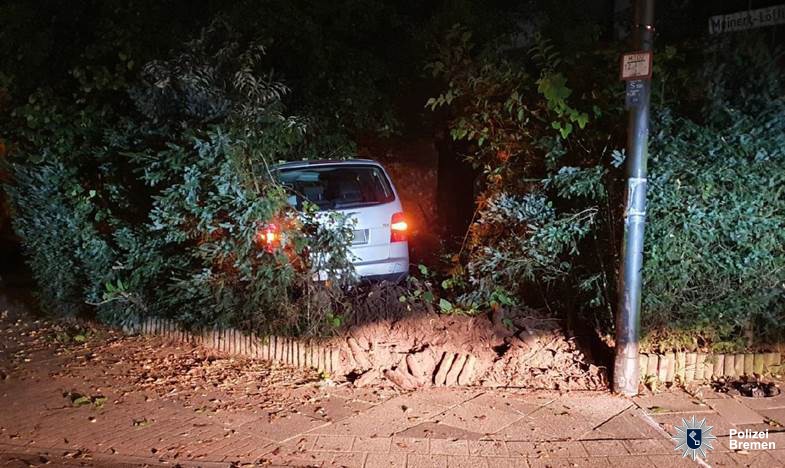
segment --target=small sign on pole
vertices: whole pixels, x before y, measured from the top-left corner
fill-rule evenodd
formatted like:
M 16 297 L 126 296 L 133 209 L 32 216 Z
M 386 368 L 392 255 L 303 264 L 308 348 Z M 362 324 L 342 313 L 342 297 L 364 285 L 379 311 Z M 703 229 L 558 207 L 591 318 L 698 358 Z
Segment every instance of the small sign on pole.
M 640 107 L 643 99 L 645 83 L 643 80 L 626 80 L 625 104 L 625 108 L 629 110 L 630 109 Z
M 620 74 L 621 80 L 627 81 L 630 80 L 650 80 L 652 75 L 652 65 L 653 55 L 651 51 L 637 51 L 623 54 L 621 60 L 621 67 Z

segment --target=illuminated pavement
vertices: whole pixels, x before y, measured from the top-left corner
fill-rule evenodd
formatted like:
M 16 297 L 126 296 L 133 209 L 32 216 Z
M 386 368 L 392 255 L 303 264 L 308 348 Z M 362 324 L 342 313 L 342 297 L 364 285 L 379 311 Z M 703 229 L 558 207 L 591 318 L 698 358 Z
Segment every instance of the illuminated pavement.
M 228 377 L 212 377 L 190 391 L 181 384 L 190 380 L 161 374 L 136 381 L 137 391 L 123 382 L 129 371 L 151 365 L 138 356 L 161 355 L 166 362 L 195 351 L 146 338 L 116 338 L 102 348 L 80 343 L 64 350 L 12 337 L 31 337 L 32 326 L 18 332 L 6 321 L 0 349 L 0 466 L 225 466 L 282 465 L 286 466 L 413 467 L 595 466 L 654 467 L 697 466 L 677 453 L 668 433 L 686 417 L 705 418 L 719 439 L 704 466 L 785 466 L 785 432 L 778 422 L 785 422 L 785 396 L 752 400 L 703 391 L 699 399 L 677 390 L 630 400 L 600 392 L 569 392 L 436 388 L 404 394 L 388 389 L 353 388 L 350 384 L 334 385 L 312 380 L 276 391 L 280 398 L 300 398 L 275 409 L 275 393 L 238 391 L 238 376 L 256 372 L 245 362 Z M 730 429 L 768 429 L 777 450 L 730 451 Z M 107 401 L 88 400 L 82 406 L 65 397 L 76 389 L 84 389 L 84 395 L 102 394 Z M 144 387 L 149 379 L 164 382 L 156 387 Z M 296 370 L 278 367 L 276 373 L 295 374 Z M 180 379 L 166 392 L 169 377 Z M 218 360 L 204 365 L 215 367 Z

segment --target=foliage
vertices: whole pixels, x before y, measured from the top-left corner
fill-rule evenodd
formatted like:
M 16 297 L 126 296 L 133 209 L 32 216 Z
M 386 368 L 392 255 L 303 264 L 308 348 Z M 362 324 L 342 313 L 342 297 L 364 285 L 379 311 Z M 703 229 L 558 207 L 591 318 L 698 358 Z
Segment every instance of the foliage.
M 655 346 L 687 336 L 689 347 L 710 345 L 728 348 L 772 342 L 780 339 L 784 330 L 781 319 L 785 304 L 785 220 L 780 214 L 785 208 L 783 188 L 785 177 L 785 101 L 777 97 L 761 108 L 757 102 L 753 111 L 729 105 L 718 119 L 702 124 L 666 111 L 658 116 L 658 131 L 652 140 L 652 173 L 650 178 L 649 215 L 652 219 L 646 237 L 651 240 L 645 263 L 644 327 L 655 335 L 648 340 Z
M 571 277 L 579 261 L 580 247 L 603 220 L 598 215 L 607 199 L 604 182 L 610 161 L 606 150 L 597 153 L 593 149 L 608 141 L 599 142 L 600 131 L 586 132 L 591 112 L 596 119 L 600 113 L 598 107 L 611 93 L 603 89 L 593 90 L 594 99 L 586 99 L 584 91 L 577 95 L 567 84 L 567 75 L 562 69 L 571 62 L 560 56 L 552 42 L 536 35 L 527 60 L 493 52 L 475 52 L 469 32 L 457 27 L 449 33 L 436 60 L 429 68 L 448 83 L 446 91 L 427 102 L 432 109 L 448 105 L 457 116 L 450 125 L 453 139 L 466 141 L 471 144 L 467 159 L 484 173 L 484 188 L 478 200 L 478 209 L 468 237 L 466 272 L 471 287 L 460 299 L 476 308 L 496 304 L 511 305 L 522 300 L 521 292 L 532 283 L 548 288 Z
M 623 141 L 616 122 L 625 121 L 615 85 L 612 55 L 601 51 L 570 50 L 569 55 L 560 53 L 556 43 L 535 35 L 527 56 L 514 49 L 482 49 L 473 45 L 470 32 L 456 27 L 440 47 L 430 70 L 446 84 L 443 93 L 427 101 L 430 108 L 448 107 L 453 113 L 452 138 L 469 142 L 467 157 L 485 175 L 477 210 L 467 238 L 465 268 L 456 268 L 452 283 L 468 278 L 461 300 L 480 308 L 537 301 L 552 309 L 576 313 L 604 334 L 612 332 L 617 258 L 624 193 L 622 181 Z M 706 347 L 731 350 L 778 340 L 785 331 L 780 319 L 785 304 L 782 208 L 784 118 L 781 82 L 772 50 L 756 38 L 729 38 L 708 47 L 700 42 L 666 46 L 656 68 L 652 99 L 659 110 L 653 115 L 643 309 L 644 346 L 666 349 Z M 696 93 L 694 76 L 703 76 L 708 85 Z
M 270 176 L 271 165 L 297 155 L 307 129 L 301 119 L 285 115 L 281 99 L 289 89 L 263 71 L 264 48 L 233 33 L 225 22 L 216 21 L 169 59 L 149 62 L 142 69 L 142 80 L 134 79 L 129 67 L 110 68 L 123 74 L 92 74 L 89 67 L 75 69 L 77 100 L 70 102 L 41 91 L 15 111 L 19 144 L 11 167 L 15 182 L 8 189 L 16 211 L 15 227 L 24 244 L 46 308 L 59 314 L 94 313 L 112 323 L 134 322 L 144 315 L 168 315 L 190 325 L 232 324 L 248 328 L 282 329 L 304 333 L 320 333 L 331 327 L 330 317 L 343 284 L 352 280 L 348 243 L 351 227 L 343 216 L 322 221 L 313 206 L 296 213 L 286 202 L 286 193 Z M 283 227 L 284 239 L 280 248 L 268 249 L 259 243 L 259 231 L 270 222 Z M 314 279 L 326 275 L 331 281 L 320 283 Z

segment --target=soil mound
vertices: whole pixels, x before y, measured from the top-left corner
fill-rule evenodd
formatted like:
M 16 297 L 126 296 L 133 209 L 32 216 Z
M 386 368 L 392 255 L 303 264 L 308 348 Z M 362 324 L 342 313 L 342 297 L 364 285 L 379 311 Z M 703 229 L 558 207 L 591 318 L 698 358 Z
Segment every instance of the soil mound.
M 340 363 L 338 371 L 359 386 L 376 384 L 385 379 L 404 389 L 412 389 L 429 386 L 479 385 L 493 387 L 521 387 L 569 390 L 605 388 L 607 381 L 604 369 L 587 362 L 573 340 L 565 334 L 558 320 L 539 316 L 531 311 L 514 313 L 498 311 L 491 316 L 483 315 L 474 316 L 446 315 L 424 311 L 402 316 L 392 313 L 390 317 L 353 326 L 336 339 L 335 346 L 339 349 Z

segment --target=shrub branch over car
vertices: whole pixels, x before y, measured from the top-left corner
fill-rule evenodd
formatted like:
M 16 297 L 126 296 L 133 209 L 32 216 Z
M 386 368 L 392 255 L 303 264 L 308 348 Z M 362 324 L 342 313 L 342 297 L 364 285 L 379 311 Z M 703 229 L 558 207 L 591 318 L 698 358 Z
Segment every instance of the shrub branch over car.
M 142 68 L 140 80 L 131 71 L 114 77 L 110 85 L 102 87 L 88 71 L 74 70 L 80 78 L 76 101 L 59 99 L 43 90 L 34 95 L 26 106 L 16 110 L 20 143 L 11 162 L 14 180 L 9 189 L 16 212 L 15 227 L 24 244 L 46 308 L 58 314 L 97 314 L 101 319 L 118 324 L 137 321 L 144 315 L 168 315 L 190 325 L 231 324 L 263 332 L 272 329 L 303 333 L 324 332 L 335 300 L 340 300 L 340 283 L 351 277 L 347 247 L 351 231 L 344 217 L 338 217 L 328 229 L 315 219 L 315 208 L 306 206 L 297 215 L 287 203 L 285 190 L 271 177 L 270 166 L 299 155 L 307 129 L 303 119 L 286 115 L 281 100 L 288 89 L 263 69 L 264 47 L 239 39 L 225 23 L 216 21 L 169 59 L 150 62 Z M 261 227 L 274 221 L 289 227 L 285 245 L 270 251 L 257 243 Z M 327 272 L 332 281 L 318 283 L 313 280 L 316 271 Z M 329 264 L 314 264 L 318 258 L 329 258 Z

